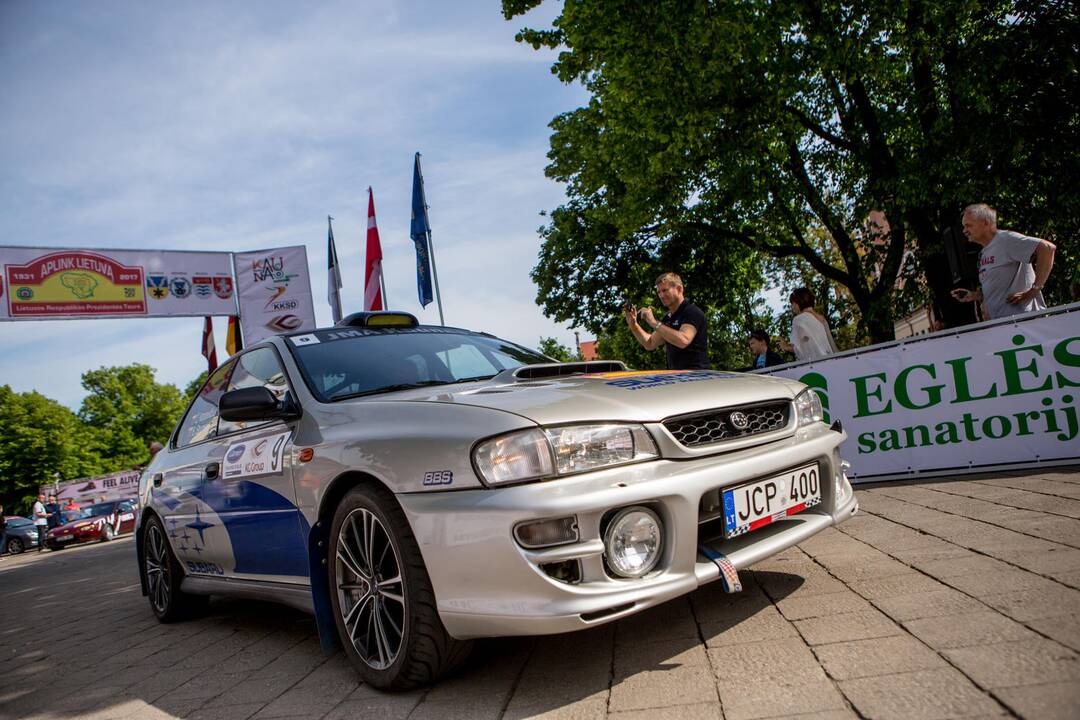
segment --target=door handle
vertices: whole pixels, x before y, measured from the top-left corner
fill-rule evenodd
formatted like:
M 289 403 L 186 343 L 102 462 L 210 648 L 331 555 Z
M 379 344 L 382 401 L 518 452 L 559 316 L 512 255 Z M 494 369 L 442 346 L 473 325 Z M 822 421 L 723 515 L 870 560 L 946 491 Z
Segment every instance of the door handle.
M 205 466 L 205 477 L 209 480 L 213 480 L 217 478 L 219 474 L 220 470 L 220 466 L 218 462 L 212 462 Z
M 163 480 L 163 474 L 159 472 L 154 474 L 152 480 L 154 487 L 161 487 Z

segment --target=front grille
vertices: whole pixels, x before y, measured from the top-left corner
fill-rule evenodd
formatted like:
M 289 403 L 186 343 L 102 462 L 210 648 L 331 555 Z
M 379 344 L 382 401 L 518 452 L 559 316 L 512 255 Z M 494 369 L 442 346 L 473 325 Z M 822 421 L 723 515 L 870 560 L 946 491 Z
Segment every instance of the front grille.
M 791 410 L 791 401 L 783 400 L 744 406 L 715 409 L 702 413 L 666 419 L 663 424 L 680 444 L 689 447 L 708 445 L 734 439 L 770 432 L 784 428 L 788 423 Z M 743 424 L 738 416 L 740 413 L 745 420 L 745 427 L 737 427 Z

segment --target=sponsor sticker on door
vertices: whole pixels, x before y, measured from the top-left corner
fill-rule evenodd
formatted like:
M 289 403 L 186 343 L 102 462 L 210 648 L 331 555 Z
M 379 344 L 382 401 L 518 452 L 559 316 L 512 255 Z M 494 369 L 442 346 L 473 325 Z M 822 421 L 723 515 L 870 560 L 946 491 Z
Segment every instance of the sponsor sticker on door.
M 228 479 L 259 475 L 281 473 L 284 447 L 290 433 L 286 431 L 272 436 L 230 444 L 226 450 L 224 460 L 223 477 Z

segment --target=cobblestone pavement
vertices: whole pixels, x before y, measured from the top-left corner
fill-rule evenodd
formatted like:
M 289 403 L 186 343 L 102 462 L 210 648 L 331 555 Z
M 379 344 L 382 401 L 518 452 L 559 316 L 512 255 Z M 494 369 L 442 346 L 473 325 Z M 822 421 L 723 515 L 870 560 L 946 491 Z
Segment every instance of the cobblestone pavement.
M 578 634 L 484 642 L 465 671 L 432 688 L 390 696 L 359 684 L 342 655 L 322 656 L 311 617 L 285 608 L 252 602 L 215 601 L 207 617 L 171 626 L 157 624 L 138 588 L 132 540 L 0 560 L 0 718 L 379 718 L 703 718 L 746 719 L 797 715 L 802 718 L 1080 717 L 1080 472 L 1070 471 L 880 486 L 857 490 L 862 510 L 856 518 L 744 573 L 745 592 L 726 596 L 717 583 L 635 617 Z

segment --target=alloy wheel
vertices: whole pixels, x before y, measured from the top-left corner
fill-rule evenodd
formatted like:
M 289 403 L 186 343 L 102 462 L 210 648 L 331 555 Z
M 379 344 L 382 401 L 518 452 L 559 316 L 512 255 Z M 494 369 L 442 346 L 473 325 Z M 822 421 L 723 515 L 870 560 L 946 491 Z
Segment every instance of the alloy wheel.
M 350 513 L 341 526 L 335 557 L 338 604 L 349 639 L 362 661 L 373 669 L 382 670 L 391 666 L 398 657 L 407 628 L 407 604 L 398 553 L 385 527 L 376 515 L 364 508 L 358 508 Z
M 160 527 L 157 523 L 151 523 L 147 530 L 147 537 L 145 549 L 146 567 L 146 575 L 150 600 L 155 611 L 159 614 L 165 613 L 168 607 L 170 598 L 170 576 L 169 557 L 165 539 Z

